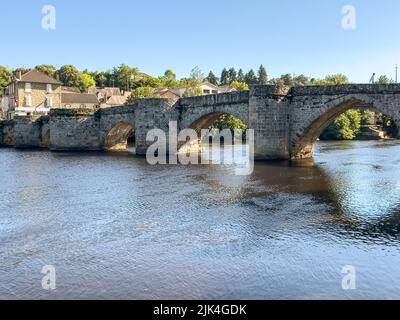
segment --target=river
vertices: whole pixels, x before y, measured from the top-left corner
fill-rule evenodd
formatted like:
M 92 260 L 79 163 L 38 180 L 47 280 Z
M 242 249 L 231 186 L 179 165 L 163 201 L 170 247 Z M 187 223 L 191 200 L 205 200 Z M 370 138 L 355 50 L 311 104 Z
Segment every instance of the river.
M 149 166 L 144 159 L 131 154 L 81 153 L 53 153 L 46 151 L 0 149 L 0 299 L 314 299 L 400 299 L 400 141 L 355 141 L 351 142 L 318 142 L 314 161 L 290 162 L 256 162 L 253 174 L 248 176 L 235 176 L 235 165 L 191 166 Z M 56 269 L 56 290 L 48 291 L 42 288 L 42 268 L 49 265 Z M 342 284 L 344 266 L 354 267 L 356 290 L 344 290 Z

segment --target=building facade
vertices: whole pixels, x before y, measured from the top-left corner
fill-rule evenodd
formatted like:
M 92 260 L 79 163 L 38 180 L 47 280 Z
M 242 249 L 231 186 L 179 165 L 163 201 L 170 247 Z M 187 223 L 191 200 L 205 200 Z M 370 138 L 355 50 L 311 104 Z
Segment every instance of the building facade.
M 61 96 L 62 102 L 62 108 L 69 109 L 98 109 L 100 106 L 100 104 L 97 97 L 93 94 L 79 93 L 68 93 L 64 92 Z
M 39 115 L 47 115 L 50 111 L 51 108 L 56 108 L 61 107 L 61 82 L 35 69 L 24 74 L 18 73 L 13 81 L 9 84 L 5 90 L 5 95 L 2 105 L 3 113 L 7 114 L 7 118 L 10 119 L 16 115 L 23 116 L 38 114 Z

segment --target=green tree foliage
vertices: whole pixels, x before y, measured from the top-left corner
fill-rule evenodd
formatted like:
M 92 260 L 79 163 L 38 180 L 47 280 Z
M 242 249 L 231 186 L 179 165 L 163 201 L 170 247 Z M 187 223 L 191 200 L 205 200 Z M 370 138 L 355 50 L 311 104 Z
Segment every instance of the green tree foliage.
M 350 83 L 348 77 L 342 74 L 336 74 L 334 75 L 329 75 L 323 79 L 315 80 L 313 83 L 313 85 L 339 85 L 348 84 Z
M 206 79 L 206 80 L 212 84 L 217 85 L 218 85 L 218 79 L 215 74 L 211 71 L 210 71 Z
M 63 65 L 58 71 L 59 76 L 60 80 L 64 85 L 65 86 L 72 87 L 76 87 L 80 88 L 83 84 L 82 83 L 82 79 L 79 70 L 75 67 L 71 65 Z
M 141 87 L 134 89 L 129 97 L 126 102 L 126 105 L 133 105 L 135 104 L 137 100 L 141 99 L 158 98 L 158 97 L 154 92 L 154 88 L 150 87 Z
M 165 71 L 164 75 L 164 79 L 169 80 L 176 80 L 176 74 L 171 70 L 169 69 Z
M 273 79 L 272 78 L 271 83 L 277 85 L 281 85 L 294 86 L 294 80 L 292 75 L 290 74 L 287 74 L 283 75 L 279 78 Z
M 254 85 L 258 83 L 258 79 L 253 69 L 251 69 L 245 76 L 245 82 L 249 85 Z
M 268 81 L 268 75 L 266 70 L 262 64 L 259 68 L 258 73 L 258 84 L 262 85 L 266 85 Z
M 221 131 L 225 129 L 229 129 L 233 132 L 236 129 L 240 130 L 244 130 L 248 127 L 238 118 L 228 114 L 224 114 L 216 121 L 214 123 L 211 128 L 213 129 L 217 129 Z
M 39 65 L 35 67 L 35 69 L 46 74 L 51 77 L 55 77 L 57 72 L 57 68 L 51 65 Z
M 175 88 L 179 85 L 178 84 L 176 77 L 176 74 L 171 70 L 166 70 L 163 77 L 159 78 L 161 80 L 158 84 L 159 87 L 171 88 Z
M 350 140 L 355 139 L 361 128 L 361 121 L 362 121 L 360 113 L 358 110 L 351 109 L 346 112 L 340 116 L 336 119 L 334 121 L 323 133 L 320 138 L 323 140 Z
M 197 66 L 191 70 L 190 77 L 192 79 L 201 82 L 203 81 L 205 77 L 201 69 Z
M 309 85 L 312 83 L 311 82 L 308 77 L 304 75 L 300 75 L 296 77 L 294 77 L 290 74 L 286 74 L 279 77 L 281 78 L 276 78 L 271 80 L 270 83 L 278 85 L 297 86 L 302 86 Z
M 87 92 L 88 88 L 96 85 L 96 82 L 92 75 L 88 73 L 81 73 L 75 66 L 70 65 L 63 66 L 57 71 L 61 82 L 66 86 L 79 88 L 81 92 Z
M 249 90 L 249 86 L 244 82 L 234 81 L 231 83 L 231 87 L 239 91 L 247 91 Z
M 114 79 L 115 85 L 117 87 L 124 89 L 128 89 L 132 87 L 134 82 L 142 80 L 148 78 L 141 74 L 137 68 L 132 68 L 125 64 L 123 64 L 118 67 L 114 68 L 112 72 L 112 79 Z
M 30 71 L 31 70 L 33 69 L 30 68 L 20 67 L 14 70 L 15 75 L 16 74 L 20 72 L 21 72 L 22 75 Z
M 230 84 L 235 81 L 237 81 L 237 73 L 236 69 L 232 67 L 228 71 L 228 84 Z
M 375 113 L 369 110 L 365 109 L 361 110 L 363 111 L 360 111 L 361 120 L 361 124 L 364 125 L 368 125 L 375 115 Z
M 306 76 L 302 74 L 303 75 L 300 75 L 294 78 L 294 82 L 296 86 L 306 86 L 311 84 L 311 83 L 310 79 Z
M 381 75 L 383 76 L 380 76 L 377 82 L 379 84 L 389 85 L 390 84 L 394 82 L 394 81 L 389 78 L 389 77 L 385 75 Z
M 4 96 L 3 95 L 3 92 L 6 87 L 12 80 L 13 76 L 12 71 L 3 66 L 0 66 L 0 97 Z
M 88 88 L 96 86 L 96 82 L 95 80 L 90 74 L 86 73 L 79 74 L 81 79 L 79 88 L 81 91 L 82 92 L 87 92 Z
M 181 81 L 181 85 L 187 88 L 183 95 L 185 97 L 190 97 L 202 95 L 203 93 L 200 87 L 201 83 L 201 82 L 195 79 L 186 79 Z
M 221 73 L 220 83 L 223 85 L 225 85 L 229 84 L 229 74 L 227 69 L 225 68 L 224 68 Z
M 243 69 L 239 69 L 238 74 L 237 80 L 240 82 L 245 82 L 245 75 Z

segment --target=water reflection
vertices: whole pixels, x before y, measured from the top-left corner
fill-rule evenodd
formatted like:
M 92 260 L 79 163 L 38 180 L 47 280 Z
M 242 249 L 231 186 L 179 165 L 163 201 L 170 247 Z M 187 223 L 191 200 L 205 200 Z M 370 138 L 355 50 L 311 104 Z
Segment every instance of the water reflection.
M 168 299 L 191 298 L 253 299 L 266 298 L 400 298 L 400 273 L 396 266 L 399 262 L 400 185 L 397 178 L 400 172 L 400 145 L 397 141 L 378 142 L 319 143 L 314 161 L 256 163 L 253 174 L 246 176 L 235 175 L 235 165 L 149 166 L 144 159 L 127 154 L 81 153 L 55 153 L 30 151 L 0 150 L 0 242 L 0 298 L 109 298 Z M 351 293 L 341 290 L 341 267 L 351 263 L 361 270 L 360 290 Z M 56 264 L 60 278 L 58 292 L 50 293 L 40 290 L 41 268 L 47 264 Z

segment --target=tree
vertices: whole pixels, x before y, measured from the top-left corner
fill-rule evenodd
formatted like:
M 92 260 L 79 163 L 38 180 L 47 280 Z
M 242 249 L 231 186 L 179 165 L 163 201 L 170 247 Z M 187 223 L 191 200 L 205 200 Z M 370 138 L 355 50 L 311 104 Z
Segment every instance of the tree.
M 220 83 L 223 85 L 225 85 L 229 84 L 229 74 L 226 68 L 224 68 L 221 73 Z
M 96 82 L 96 86 L 103 87 L 104 87 L 107 82 L 109 78 L 107 77 L 106 73 L 102 72 L 95 74 L 94 78 Z
M 335 75 L 329 75 L 324 78 L 326 79 L 322 79 L 316 80 L 312 83 L 315 85 L 337 85 L 348 84 L 350 83 L 348 77 L 342 74 L 337 74 Z
M 310 85 L 310 81 L 309 78 L 304 75 L 300 75 L 294 78 L 294 82 L 295 86 L 303 86 Z
M 128 98 L 125 104 L 128 105 L 133 105 L 140 99 L 158 98 L 158 97 L 154 92 L 154 88 L 150 87 L 140 87 L 140 88 L 133 89 L 131 94 Z
M 361 124 L 364 125 L 368 125 L 373 118 L 374 118 L 375 114 L 375 113 L 369 110 L 365 109 L 361 110 L 363 111 L 360 111 L 361 120 Z
M 334 121 L 323 133 L 320 138 L 323 140 L 353 140 L 357 135 L 360 131 L 361 127 L 361 116 L 358 110 L 351 109 L 346 112 L 340 116 L 336 119 Z
M 61 82 L 66 86 L 71 87 L 76 87 L 80 88 L 82 85 L 82 79 L 80 75 L 80 73 L 78 69 L 71 65 L 64 65 L 58 70 L 58 74 Z
M 258 84 L 262 85 L 266 85 L 268 81 L 268 75 L 266 70 L 263 65 L 261 65 L 258 71 Z
M 128 89 L 132 87 L 136 81 L 142 80 L 148 78 L 141 74 L 137 68 L 132 68 L 125 64 L 121 64 L 120 66 L 113 69 L 112 74 L 112 79 L 114 80 L 115 86 L 120 88 L 123 89 Z
M 392 81 L 394 80 L 389 79 L 389 77 L 385 75 L 381 75 L 383 76 L 380 76 L 377 82 L 379 84 L 388 85 L 394 82 Z
M 176 74 L 171 70 L 166 70 L 163 76 L 159 78 L 159 84 L 158 82 L 159 87 L 174 88 L 178 86 L 178 84 L 176 78 Z
M 256 75 L 253 69 L 251 69 L 245 76 L 245 81 L 248 85 L 252 85 L 257 84 L 258 80 Z
M 229 129 L 233 132 L 235 130 L 245 130 L 247 127 L 240 119 L 231 115 L 227 114 L 223 114 L 218 120 L 214 122 L 211 128 L 212 129 L 217 129 L 220 131 L 227 129 Z
M 96 82 L 94 78 L 89 74 L 88 73 L 84 73 L 80 75 L 80 79 L 81 78 L 79 89 L 82 91 L 80 92 L 87 92 L 88 88 L 96 86 Z
M 197 66 L 191 70 L 190 77 L 191 79 L 196 80 L 200 82 L 202 82 L 203 81 L 205 77 L 201 69 Z
M 228 84 L 230 84 L 234 81 L 237 81 L 237 73 L 235 69 L 235 67 L 234 69 L 233 67 L 228 70 Z
M 211 71 L 210 71 L 206 79 L 206 80 L 212 84 L 217 85 L 218 85 L 218 79 L 215 74 Z
M 170 81 L 175 80 L 176 80 L 176 75 L 173 71 L 168 69 L 168 70 L 165 71 L 163 78 Z
M 6 87 L 12 80 L 13 75 L 11 70 L 3 66 L 0 66 L 0 97 L 4 96 L 3 95 L 3 92 Z
M 35 69 L 46 74 L 51 77 L 55 77 L 56 76 L 57 68 L 51 65 L 39 65 L 35 67 Z
M 203 93 L 200 87 L 201 84 L 200 81 L 193 79 L 187 79 L 189 80 L 184 80 L 180 83 L 184 85 L 183 86 L 187 87 L 187 88 L 183 95 L 184 97 L 188 97 L 199 96 L 203 94 Z
M 14 70 L 14 72 L 15 74 L 21 72 L 22 75 L 30 71 L 31 69 L 32 68 L 28 68 L 20 67 Z
M 244 69 L 239 69 L 238 74 L 237 80 L 240 82 L 245 82 L 245 76 L 243 70 Z
M 231 83 L 231 87 L 239 91 L 247 91 L 249 90 L 249 86 L 244 82 L 234 81 Z

